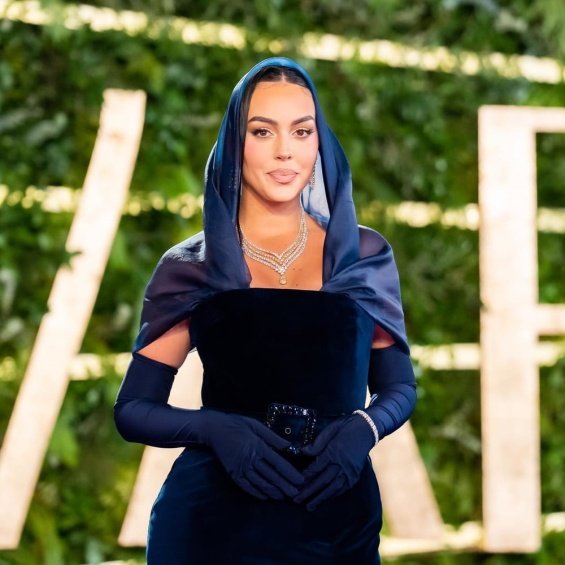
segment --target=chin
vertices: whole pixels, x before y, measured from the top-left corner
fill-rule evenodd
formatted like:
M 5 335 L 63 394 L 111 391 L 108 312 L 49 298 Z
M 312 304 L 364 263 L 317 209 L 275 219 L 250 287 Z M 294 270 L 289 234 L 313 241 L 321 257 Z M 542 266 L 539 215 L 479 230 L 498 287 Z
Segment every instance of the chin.
M 303 180 L 298 178 L 287 184 L 272 182 L 259 182 L 252 184 L 246 181 L 244 190 L 249 191 L 249 195 L 254 199 L 258 199 L 270 204 L 282 204 L 294 201 L 299 198 L 304 188 L 303 182 L 307 183 L 308 179 Z
M 300 197 L 300 195 L 303 189 L 295 186 L 285 185 L 287 186 L 279 186 L 273 189 L 272 187 L 261 191 L 255 191 L 255 194 L 260 198 L 267 201 L 283 203 L 293 201 Z
M 299 191 L 295 191 L 284 193 L 278 193 L 274 194 L 272 193 L 264 195 L 263 198 L 271 202 L 284 203 L 291 202 L 297 200 L 300 196 L 301 190 Z

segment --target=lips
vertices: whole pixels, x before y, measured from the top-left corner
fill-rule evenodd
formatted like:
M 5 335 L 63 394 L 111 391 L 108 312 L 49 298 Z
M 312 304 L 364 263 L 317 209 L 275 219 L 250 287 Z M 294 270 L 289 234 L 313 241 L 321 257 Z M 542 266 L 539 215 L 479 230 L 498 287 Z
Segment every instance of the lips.
M 277 169 L 267 173 L 277 182 L 283 184 L 287 184 L 293 181 L 298 175 L 298 173 L 290 169 Z

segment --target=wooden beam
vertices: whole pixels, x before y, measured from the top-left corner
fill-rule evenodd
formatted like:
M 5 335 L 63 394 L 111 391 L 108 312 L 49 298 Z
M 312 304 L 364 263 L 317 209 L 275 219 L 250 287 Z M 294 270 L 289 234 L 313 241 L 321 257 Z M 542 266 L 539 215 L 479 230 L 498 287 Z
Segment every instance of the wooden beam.
M 140 91 L 134 92 L 106 90 L 98 134 L 85 181 L 80 204 L 71 226 L 66 245 L 68 252 L 75 253 L 68 266 L 62 266 L 58 269 L 48 301 L 48 312 L 42 319 L 26 371 L 6 432 L 0 456 L 0 549 L 17 548 L 51 434 L 60 410 L 68 384 L 68 366 L 79 351 L 94 304 L 113 240 L 117 230 L 137 155 L 144 120 L 145 94 Z
M 536 358 L 538 332 L 554 326 L 547 306 L 538 307 L 537 239 L 536 226 L 537 205 L 535 132 L 540 131 L 565 131 L 565 109 L 500 106 L 483 106 L 479 112 L 479 147 L 480 179 L 479 187 L 480 227 L 481 349 L 481 395 L 482 417 L 484 549 L 494 552 L 535 552 L 540 546 L 540 525 L 539 376 Z
M 443 538 L 444 525 L 423 460 L 421 458 L 412 428 L 408 422 L 393 434 L 386 438 L 371 451 L 371 456 L 380 487 L 384 513 L 392 536 L 405 539 L 436 540 Z

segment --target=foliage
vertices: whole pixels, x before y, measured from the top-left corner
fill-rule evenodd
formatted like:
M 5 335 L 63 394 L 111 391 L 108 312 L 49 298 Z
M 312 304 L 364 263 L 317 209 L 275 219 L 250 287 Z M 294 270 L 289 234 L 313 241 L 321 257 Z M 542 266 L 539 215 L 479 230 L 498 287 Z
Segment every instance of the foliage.
M 308 60 L 297 54 L 295 42 L 308 30 L 368 39 L 388 39 L 418 46 L 446 45 L 455 51 L 500 52 L 565 58 L 565 16 L 560 0 L 427 0 L 411 4 L 398 0 L 248 1 L 239 0 L 142 2 L 138 0 L 99 0 L 93 4 L 147 12 L 152 17 L 172 15 L 244 25 L 250 41 L 247 47 L 238 51 L 211 46 L 187 45 L 172 39 L 67 29 L 60 25 L 36 26 L 0 19 L 0 180 L 14 192 L 35 184 L 40 190 L 51 184 L 81 187 L 96 133 L 104 88 L 143 88 L 148 94 L 146 123 L 131 192 L 138 195 L 157 191 L 168 197 L 200 192 L 204 166 L 232 87 L 248 68 L 266 54 L 251 47 L 257 37 L 284 37 L 290 41 L 285 55 L 296 57 L 313 73 L 327 117 L 342 142 L 352 165 L 356 204 L 361 216 L 375 200 L 391 203 L 407 200 L 438 203 L 442 207 L 459 206 L 477 201 L 477 109 L 484 104 L 563 106 L 565 84 L 549 85 L 504 79 L 487 72 L 474 77 L 347 62 Z M 120 379 L 109 367 L 105 379 L 71 383 L 49 449 L 19 550 L 0 553 L 0 564 L 61 563 L 97 563 L 106 559 L 142 558 L 143 552 L 118 548 L 116 540 L 141 453 L 141 447 L 125 444 L 115 433 L 110 412 Z M 379 212 L 368 222 L 392 242 L 400 271 L 409 333 L 412 343 L 429 344 L 478 341 L 478 233 L 432 226 L 418 230 L 393 223 Z M 69 259 L 63 248 L 72 216 L 46 212 L 37 204 L 28 207 L 19 203 L 0 207 L 0 354 L 16 363 L 0 389 L 0 431 L 5 428 L 56 270 Z M 478 375 L 474 372 L 419 372 L 420 402 L 412 422 L 445 520 L 455 525 L 480 518 L 480 436 Z M 201 215 L 186 220 L 167 211 L 150 210 L 137 216 L 123 216 L 82 350 L 102 354 L 129 350 L 135 334 L 143 287 L 163 250 L 200 229 Z M 553 512 L 565 509 L 563 475 L 560 471 L 565 431 L 562 408 L 564 363 L 560 363 L 541 374 L 543 512 Z M 538 136 L 539 205 L 565 207 L 564 136 L 546 134 Z M 443 555 L 407 557 L 396 561 L 403 564 L 552 563 L 565 553 L 564 534 L 546 536 L 542 551 L 533 556 Z M 564 238 L 540 233 L 540 296 L 545 302 L 565 303 Z

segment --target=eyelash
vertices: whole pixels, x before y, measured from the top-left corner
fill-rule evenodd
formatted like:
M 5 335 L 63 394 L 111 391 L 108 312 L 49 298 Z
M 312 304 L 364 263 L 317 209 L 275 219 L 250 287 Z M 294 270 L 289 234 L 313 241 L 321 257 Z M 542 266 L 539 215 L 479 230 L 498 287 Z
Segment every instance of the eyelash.
M 261 134 L 267 132 L 268 132 L 268 130 L 264 128 L 258 128 L 253 130 L 252 129 L 252 134 L 257 137 L 267 137 L 259 134 Z
M 299 137 L 307 137 L 313 133 L 314 131 L 313 129 L 309 128 L 302 128 L 296 131 L 299 132 L 304 132 L 307 134 Z
M 265 132 L 269 133 L 269 130 L 265 128 L 257 128 L 253 130 L 252 129 L 252 134 L 257 137 L 268 137 L 265 135 L 260 135 Z M 314 129 L 302 128 L 299 129 L 295 131 L 298 132 L 303 132 L 307 135 L 301 135 L 297 137 L 301 138 L 305 138 L 311 135 L 314 131 Z

